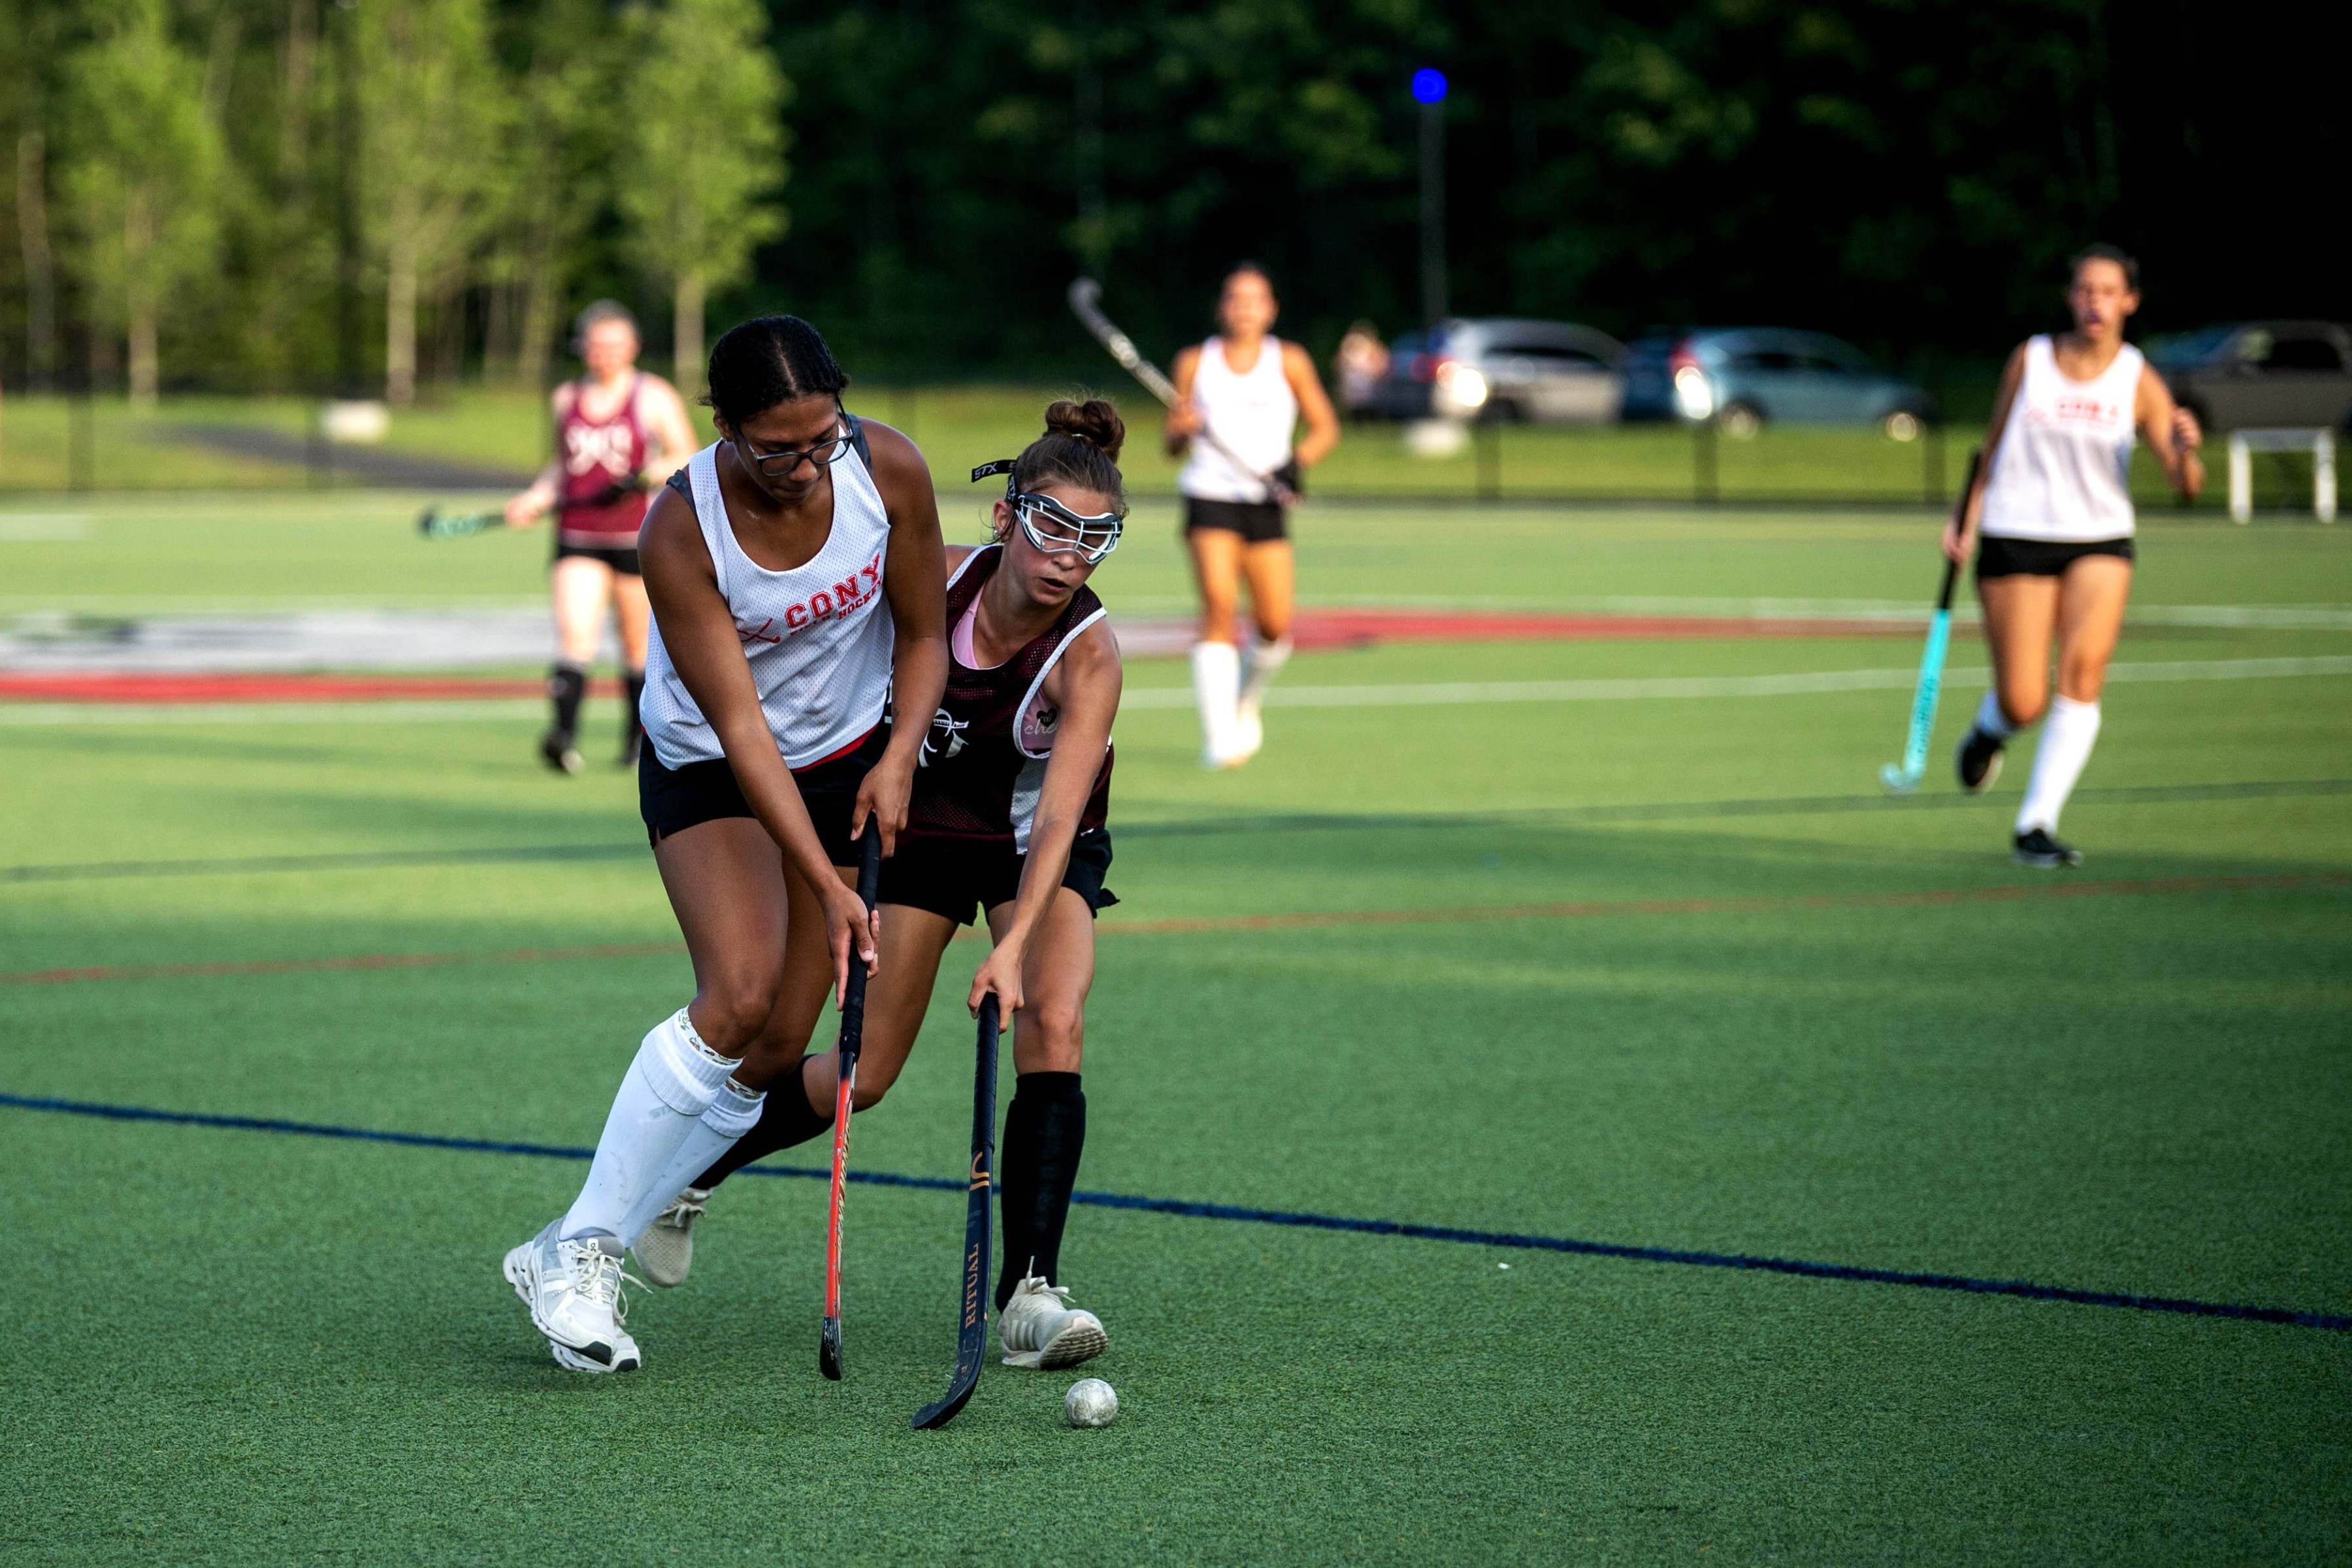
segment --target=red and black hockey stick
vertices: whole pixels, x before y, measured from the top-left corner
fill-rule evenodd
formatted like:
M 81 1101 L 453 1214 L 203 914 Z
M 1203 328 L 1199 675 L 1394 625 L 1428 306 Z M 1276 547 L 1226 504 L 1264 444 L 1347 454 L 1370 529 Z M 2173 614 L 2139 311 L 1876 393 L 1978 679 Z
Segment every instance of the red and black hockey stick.
M 827 1380 L 840 1381 L 843 1367 L 840 1315 L 841 1238 L 849 1130 L 856 1065 L 861 1048 L 867 972 L 853 952 L 842 1005 L 826 1258 L 824 1308 L 821 1329 L 820 1370 Z M 880 854 L 879 824 L 870 817 L 862 838 L 857 893 L 871 918 L 877 891 Z
M 973 1394 L 984 1358 L 988 1302 L 997 1063 L 1000 1019 L 997 998 L 992 994 L 982 998 L 978 1025 L 972 1141 L 967 1205 L 967 1226 L 957 1361 L 950 1389 L 942 1399 L 919 1409 L 911 1420 L 916 1429 L 936 1429 L 946 1425 L 961 1410 Z

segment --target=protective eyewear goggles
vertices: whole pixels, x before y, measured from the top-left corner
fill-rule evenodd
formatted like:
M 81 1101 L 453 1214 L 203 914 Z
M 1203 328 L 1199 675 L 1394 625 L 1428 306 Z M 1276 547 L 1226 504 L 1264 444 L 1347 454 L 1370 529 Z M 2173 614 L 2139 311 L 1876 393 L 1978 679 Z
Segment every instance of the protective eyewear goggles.
M 1090 565 L 1097 564 L 1117 548 L 1123 531 L 1123 515 L 1117 511 L 1088 515 L 1077 513 L 1051 497 L 1020 490 L 1011 476 L 1015 464 L 1010 460 L 999 460 L 973 469 L 973 481 L 1001 473 L 1007 475 L 1006 500 L 1025 535 L 1035 548 L 1047 553 L 1076 552 Z

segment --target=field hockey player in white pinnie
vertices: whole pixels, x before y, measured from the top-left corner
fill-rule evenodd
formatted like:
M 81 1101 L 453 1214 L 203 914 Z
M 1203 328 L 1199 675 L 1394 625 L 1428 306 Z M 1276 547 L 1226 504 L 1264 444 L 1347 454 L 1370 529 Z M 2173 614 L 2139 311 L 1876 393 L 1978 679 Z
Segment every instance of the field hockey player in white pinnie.
M 640 545 L 654 616 L 644 709 L 647 744 L 639 767 L 640 810 L 697 977 L 693 1000 L 646 1035 L 615 1097 L 583 1186 L 570 1209 L 507 1255 L 504 1270 L 561 1366 L 587 1373 L 631 1370 L 643 1359 L 625 1323 L 622 1258 L 694 1178 L 780 1101 L 800 1123 L 831 1125 L 833 1088 L 805 1086 L 800 1066 L 829 984 L 845 992 L 851 963 L 875 963 L 876 920 L 854 889 L 859 833 L 874 818 L 887 857 L 906 825 L 920 732 L 890 733 L 884 714 L 892 691 L 919 711 L 935 706 L 946 679 L 943 550 L 929 469 L 910 440 L 886 426 L 863 425 L 839 403 L 847 379 L 814 328 L 793 317 L 765 317 L 736 326 L 713 347 L 708 380 L 719 440 L 698 453 L 655 501 Z
M 1177 481 L 1183 499 L 1183 528 L 1201 598 L 1199 638 L 1192 649 L 1192 667 L 1203 737 L 1202 764 L 1213 769 L 1241 767 L 1263 744 L 1262 708 L 1267 689 L 1291 654 L 1296 574 L 1286 520 L 1306 470 L 1322 460 L 1339 443 L 1339 423 L 1306 350 L 1270 335 L 1279 307 L 1265 271 L 1246 261 L 1234 268 L 1224 280 L 1217 310 L 1218 334 L 1177 354 L 1171 368 L 1176 398 L 1163 426 L 1169 453 L 1187 458 Z M 1247 581 L 1255 635 L 1244 660 L 1238 645 L 1238 596 Z M 1292 444 L 1301 420 L 1306 433 Z
M 2011 840 L 2018 862 L 2044 868 L 2079 865 L 2081 853 L 2055 837 L 2061 813 L 2088 760 L 2101 724 L 2100 693 L 2125 616 L 2134 572 L 2136 514 L 2127 484 L 2136 433 L 2144 437 L 2173 489 L 2192 500 L 2202 489 L 2201 433 L 2193 414 L 2176 405 L 2162 380 L 2124 337 L 2125 323 L 2140 305 L 2137 263 L 2114 247 L 2097 245 L 2075 258 L 2066 298 L 2074 329 L 2058 336 L 2036 335 L 2012 353 L 2000 382 L 1982 464 L 1974 487 L 1944 531 L 1943 549 L 1956 563 L 1976 556 L 1975 576 L 1995 679 L 1956 755 L 1961 787 L 1979 793 L 1994 782 L 2010 737 L 2047 715 Z M 2056 693 L 2051 694 L 2053 639 L 2057 650 Z

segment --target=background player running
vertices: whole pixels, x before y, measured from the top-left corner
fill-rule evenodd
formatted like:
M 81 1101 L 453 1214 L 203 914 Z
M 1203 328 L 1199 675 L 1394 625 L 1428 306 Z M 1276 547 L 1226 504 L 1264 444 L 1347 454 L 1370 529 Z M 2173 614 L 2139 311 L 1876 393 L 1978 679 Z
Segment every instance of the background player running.
M 2136 516 L 2127 484 L 2136 428 L 2144 434 L 2169 484 L 2192 500 L 2202 489 L 2201 434 L 2193 415 L 2175 405 L 2164 383 L 2123 336 L 2124 323 L 2139 306 L 2137 263 L 2116 247 L 2098 244 L 2075 258 L 2066 300 L 2076 325 L 2068 334 L 2033 336 L 2012 353 L 2002 374 L 1978 482 L 1945 530 L 1943 548 L 1955 563 L 1977 551 L 1976 580 L 1996 680 L 1958 749 L 1956 764 L 1962 787 L 1979 792 L 1993 783 L 2009 737 L 2049 713 L 2012 836 L 2018 861 L 2044 868 L 2079 865 L 2081 854 L 2054 837 L 2063 808 L 2088 759 L 2101 724 L 2100 695 L 2107 665 L 2120 632 L 2133 574 Z M 2057 695 L 2049 696 L 2053 636 L 2057 642 Z
M 949 549 L 954 570 L 945 591 L 951 660 L 945 693 L 927 731 L 906 830 L 882 872 L 880 961 L 869 986 L 855 1102 L 861 1110 L 881 1100 L 914 1045 L 947 942 L 982 910 L 995 943 L 967 993 L 971 1010 L 991 992 L 1014 1023 L 1017 1087 L 1007 1114 L 999 1168 L 1004 1237 L 997 1296 L 1000 1342 L 1007 1363 L 1055 1369 L 1092 1358 L 1108 1343 L 1097 1317 L 1069 1306 L 1057 1259 L 1087 1128 L 1080 1075 L 1085 1005 L 1095 971 L 1094 911 L 1117 900 L 1102 885 L 1112 854 L 1107 826 L 1112 727 L 1122 684 L 1118 652 L 1087 577 L 1119 540 L 1127 502 L 1116 459 L 1125 430 L 1111 404 L 1055 402 L 1045 435 L 1009 465 L 1008 496 L 994 506 L 994 544 Z M 816 1136 L 829 1125 L 838 1058 L 828 1052 L 804 1059 L 805 1096 L 773 1095 L 760 1122 L 639 1240 L 638 1259 L 657 1284 L 686 1277 L 694 1226 L 709 1189 L 750 1161 Z
M 904 826 L 921 733 L 889 736 L 883 719 L 891 690 L 918 712 L 935 707 L 945 680 L 943 557 L 931 476 L 913 444 L 888 427 L 861 425 L 838 404 L 847 380 L 812 326 L 773 316 L 736 326 L 713 347 L 709 384 L 720 440 L 701 451 L 656 500 L 641 546 L 654 613 L 639 800 L 658 868 L 688 946 L 698 987 L 690 1004 L 647 1033 L 616 1095 L 584 1185 L 570 1210 L 506 1256 L 505 1271 L 562 1366 L 591 1372 L 628 1370 L 642 1359 L 623 1324 L 621 1259 L 628 1244 L 703 1170 L 758 1121 L 767 1100 L 798 1098 L 795 1068 L 831 984 L 843 984 L 854 949 L 871 965 L 874 922 L 853 889 L 856 837 L 869 816 L 879 819 L 886 856 Z
M 635 369 L 641 344 L 635 320 L 626 308 L 607 299 L 586 307 L 575 323 L 575 345 L 585 364 L 582 378 L 556 388 L 551 395 L 555 455 L 535 481 L 504 508 L 509 527 L 528 528 L 552 508 L 558 517 L 550 580 L 560 651 L 548 680 L 553 717 L 541 751 L 550 767 L 574 773 L 583 767 L 575 739 L 583 697 L 609 607 L 617 625 L 624 662 L 624 710 L 619 763 L 635 765 L 641 734 L 638 710 L 646 663 L 649 610 L 639 565 L 638 535 L 653 491 L 678 468 L 698 443 L 678 392 L 661 377 Z
M 1218 307 L 1219 334 L 1176 355 L 1171 378 L 1180 397 L 1166 416 L 1165 437 L 1171 455 L 1189 455 L 1178 479 L 1184 504 L 1183 527 L 1202 601 L 1199 637 L 1191 653 L 1196 698 L 1203 731 L 1203 766 L 1239 767 L 1255 754 L 1264 742 L 1261 711 L 1265 691 L 1291 653 L 1295 566 L 1286 533 L 1286 504 L 1295 495 L 1302 470 L 1318 463 L 1339 443 L 1339 424 L 1306 350 L 1269 335 L 1279 310 L 1268 276 L 1253 263 L 1242 263 L 1225 278 Z M 1236 610 L 1240 584 L 1247 579 L 1256 633 L 1244 668 L 1238 647 Z M 1303 416 L 1307 431 L 1293 449 L 1293 432 Z M 1217 444 L 1192 438 L 1206 430 Z

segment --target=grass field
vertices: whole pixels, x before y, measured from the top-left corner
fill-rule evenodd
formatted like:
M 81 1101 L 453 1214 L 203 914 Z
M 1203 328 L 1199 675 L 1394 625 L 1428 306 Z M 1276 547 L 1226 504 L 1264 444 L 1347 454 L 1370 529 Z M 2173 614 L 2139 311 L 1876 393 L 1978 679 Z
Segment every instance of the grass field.
M 568 1201 L 585 1167 L 561 1158 L 0 1108 L 11 1239 L 10 1375 L 0 1385 L 0 1554 L 16 1561 L 1349 1562 L 2326 1562 L 2352 1552 L 2352 1331 L 1505 1245 L 1530 1237 L 2347 1315 L 2352 1291 L 2352 541 L 2311 525 L 2147 524 L 2137 604 L 2098 752 L 2065 826 L 2092 858 L 2071 881 L 2011 867 L 2005 838 L 2031 744 L 1987 801 L 1956 796 L 1942 761 L 1981 687 L 1981 647 L 1962 638 L 1927 788 L 1897 805 L 1874 792 L 1906 712 L 1909 637 L 1456 644 L 1302 655 L 1250 769 L 1204 775 L 1174 661 L 1136 663 L 1118 732 L 1114 868 L 1087 1048 L 1089 1192 L 1495 1234 L 1480 1243 L 1092 1205 L 1072 1218 L 1067 1279 L 1110 1326 L 1118 1423 L 1090 1434 L 1060 1424 L 1061 1378 L 991 1367 L 971 1406 L 943 1434 L 907 1429 L 950 1364 L 962 1203 L 957 1191 L 859 1186 L 847 1236 L 849 1380 L 815 1373 L 824 1184 L 740 1180 L 715 1201 L 690 1284 L 633 1297 L 645 1370 L 593 1381 L 557 1372 L 497 1271 L 499 1255 Z M 509 1143 L 589 1144 L 638 1036 L 691 987 L 623 776 L 551 779 L 532 762 L 530 703 L 0 712 L 0 1094 Z M 1301 515 L 1301 581 L 1316 602 L 1555 607 L 1924 600 L 1936 570 L 1919 518 L 1346 507 Z M 415 541 L 412 496 L 47 502 L 0 513 L 0 618 L 531 601 L 545 540 Z M 964 944 L 901 1087 L 856 1128 L 861 1169 L 958 1183 L 970 1110 Z M 1097 583 L 1115 609 L 1176 613 L 1186 600 L 1171 508 L 1150 501 Z
M 1681 426 L 1635 425 L 1607 428 L 1490 426 L 1457 456 L 1434 459 L 1410 455 L 1394 425 L 1350 426 L 1339 451 L 1311 477 L 1314 492 L 1332 498 L 1446 497 L 1649 498 L 1681 503 L 1697 495 L 1758 500 L 1822 498 L 1899 505 L 1948 494 L 1963 476 L 1967 448 L 1981 437 L 1981 415 L 1933 440 L 1896 443 L 1870 429 L 1769 426 L 1754 439 L 1716 441 L 1709 479 L 1693 431 Z M 207 426 L 257 426 L 288 438 L 300 437 L 316 406 L 293 398 L 168 397 L 151 414 L 136 414 L 119 397 L 91 404 L 85 468 L 97 489 L 300 489 L 310 480 L 299 462 L 274 463 L 226 455 L 193 438 Z M 923 447 L 944 494 L 963 494 L 971 467 L 1014 452 L 1034 435 L 1045 397 L 1092 391 L 1115 397 L 1139 430 L 1125 458 L 1131 484 L 1139 493 L 1173 494 L 1176 468 L 1155 440 L 1159 408 L 1111 373 L 1090 387 L 852 387 L 851 408 L 908 431 Z M 387 449 L 526 476 L 544 461 L 549 438 L 543 400 L 527 394 L 467 389 L 440 394 L 393 415 Z M 68 405 L 61 398 L 12 395 L 0 423 L 0 493 L 61 489 L 75 482 Z M 2253 468 L 2255 504 L 2270 510 L 2309 510 L 2312 480 L 2309 455 L 2265 454 Z M 2134 487 L 2144 505 L 2173 508 L 2160 474 L 2144 452 L 2135 463 Z M 2215 513 L 2226 504 L 2216 443 L 2216 479 L 2200 510 Z M 694 410 L 707 437 L 707 414 Z

